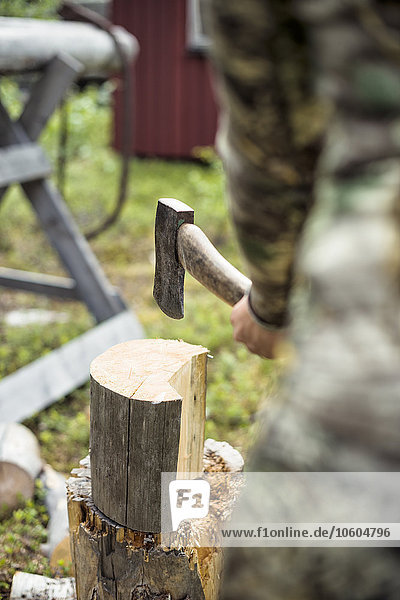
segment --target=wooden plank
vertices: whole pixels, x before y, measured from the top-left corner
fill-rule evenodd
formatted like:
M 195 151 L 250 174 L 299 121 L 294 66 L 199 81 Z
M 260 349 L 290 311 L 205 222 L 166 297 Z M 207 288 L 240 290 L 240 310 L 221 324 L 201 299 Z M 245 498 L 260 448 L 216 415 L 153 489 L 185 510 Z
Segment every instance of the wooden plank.
M 85 238 L 80 233 L 67 207 L 55 187 L 45 180 L 22 183 L 23 190 L 30 201 L 49 240 L 57 251 L 67 271 L 76 282 L 78 293 L 98 322 L 104 321 L 127 307 L 112 287 L 105 276 L 98 262 Z M 24 143 L 29 143 L 29 138 L 19 123 L 12 122 L 4 106 L 0 102 L 0 140 L 9 144 Z
M 91 452 L 93 499 L 97 507 L 107 516 L 120 524 L 138 531 L 160 532 L 161 518 L 161 473 L 179 471 L 179 466 L 187 472 L 195 473 L 202 470 L 205 415 L 206 348 L 194 346 L 183 342 L 157 339 L 131 341 L 115 346 L 96 358 L 91 364 Z M 196 403 L 203 408 L 193 415 L 189 414 L 193 407 L 194 397 Z
M 73 279 L 13 269 L 0 267 L 0 286 L 15 289 L 21 290 L 38 294 L 43 294 L 47 296 L 56 297 L 73 300 L 80 299 L 76 289 L 76 284 Z
M 0 412 L 2 422 L 17 422 L 23 420 L 74 390 L 88 380 L 90 363 L 98 354 L 113 345 L 126 340 L 143 337 L 143 332 L 139 323 L 130 311 L 124 311 L 50 353 L 13 373 L 0 382 Z
M 34 85 L 29 98 L 19 119 L 20 124 L 32 141 L 37 140 L 40 134 L 68 88 L 77 77 L 83 68 L 79 62 L 62 51 L 59 55 L 53 58 L 46 68 L 43 74 Z
M 5 147 L 10 145 L 19 144 L 29 143 L 31 141 L 27 135 L 22 128 L 12 121 L 5 108 L 2 102 L 0 102 L 0 146 Z
M 0 186 L 7 186 L 14 183 L 20 183 L 39 179 L 49 177 L 52 172 L 51 166 L 40 146 L 35 143 L 27 143 L 25 144 L 13 145 L 0 149 Z

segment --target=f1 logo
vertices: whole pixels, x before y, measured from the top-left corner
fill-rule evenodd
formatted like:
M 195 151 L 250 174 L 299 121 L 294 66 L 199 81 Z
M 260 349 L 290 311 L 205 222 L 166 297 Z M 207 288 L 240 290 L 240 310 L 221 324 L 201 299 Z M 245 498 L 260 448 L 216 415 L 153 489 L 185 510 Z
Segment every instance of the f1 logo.
M 201 518 L 205 517 L 208 513 L 209 509 L 210 491 L 210 485 L 208 481 L 200 480 L 177 480 L 170 482 L 169 487 L 170 507 L 171 511 L 172 525 L 173 530 L 176 531 L 181 521 L 186 519 Z

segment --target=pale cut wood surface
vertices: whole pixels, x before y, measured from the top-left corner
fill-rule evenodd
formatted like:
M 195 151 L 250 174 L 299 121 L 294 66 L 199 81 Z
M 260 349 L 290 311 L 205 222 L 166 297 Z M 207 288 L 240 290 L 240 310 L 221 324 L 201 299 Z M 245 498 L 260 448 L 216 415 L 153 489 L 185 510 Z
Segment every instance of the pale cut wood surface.
M 28 428 L 22 425 L 13 423 L 0 423 L 0 510 L 6 509 L 12 511 L 20 502 L 20 497 L 31 498 L 34 490 L 34 482 L 42 467 L 42 463 L 39 445 L 35 436 Z
M 191 472 L 200 472 L 203 458 L 204 433 L 206 402 L 206 378 L 204 375 L 206 371 L 207 354 L 203 353 L 192 357 L 190 362 L 174 374 L 170 381 L 171 385 L 179 392 L 184 399 L 182 407 L 181 426 L 181 433 L 179 451 L 179 457 L 177 471 L 183 475 L 183 478 L 189 477 Z
M 194 346 L 181 341 L 160 340 L 136 340 L 114 346 L 93 361 L 91 367 L 91 447 L 93 498 L 96 505 L 102 512 L 118 523 L 140 531 L 160 532 L 161 482 L 161 472 L 201 472 L 204 440 L 206 361 L 207 350 L 201 346 Z

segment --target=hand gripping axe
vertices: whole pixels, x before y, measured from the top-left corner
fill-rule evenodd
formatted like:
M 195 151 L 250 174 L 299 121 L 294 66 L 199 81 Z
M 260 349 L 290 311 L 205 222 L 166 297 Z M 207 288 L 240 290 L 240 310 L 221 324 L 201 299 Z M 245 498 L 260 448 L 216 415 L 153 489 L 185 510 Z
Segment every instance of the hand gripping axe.
M 184 276 L 186 270 L 197 280 L 217 296 L 232 306 L 238 302 L 249 289 L 251 284 L 250 280 L 234 267 L 219 253 L 200 228 L 194 225 L 194 210 L 185 204 L 175 199 L 169 198 L 163 198 L 158 201 L 155 224 L 155 242 L 156 260 L 153 295 L 161 310 L 170 317 L 180 320 L 184 315 Z

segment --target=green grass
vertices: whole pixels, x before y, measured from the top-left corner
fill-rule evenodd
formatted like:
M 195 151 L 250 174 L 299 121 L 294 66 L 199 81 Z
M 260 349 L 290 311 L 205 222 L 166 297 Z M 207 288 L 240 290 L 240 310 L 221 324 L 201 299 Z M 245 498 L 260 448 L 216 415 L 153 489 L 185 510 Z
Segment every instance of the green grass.
M 242 268 L 224 197 L 224 180 L 220 164 L 214 157 L 208 166 L 193 162 L 132 159 L 129 199 L 117 224 L 91 243 L 92 247 L 111 282 L 119 288 L 128 304 L 138 316 L 148 337 L 180 339 L 207 347 L 211 355 L 208 374 L 206 436 L 228 441 L 245 454 L 251 442 L 257 411 L 270 386 L 274 385 L 277 369 L 274 363 L 251 355 L 242 347 L 233 342 L 229 319 L 230 309 L 188 276 L 185 295 L 185 318 L 180 321 L 171 320 L 160 312 L 152 297 L 152 284 L 154 263 L 153 244 L 154 216 L 158 197 L 173 196 L 195 208 L 196 223 L 203 228 L 222 253 L 238 267 Z M 111 86 L 99 90 L 89 89 L 82 95 L 69 99 L 70 131 L 67 172 L 66 201 L 80 228 L 85 231 L 98 224 L 111 209 L 117 192 L 119 158 L 108 146 L 111 123 L 111 115 L 107 102 Z M 0 297 L 0 376 L 5 376 L 91 327 L 93 321 L 84 306 L 3 290 Z M 60 472 L 68 473 L 88 451 L 89 439 L 88 390 L 86 386 L 26 421 L 38 437 L 43 458 Z M 18 189 L 12 189 L 0 205 L 0 265 L 55 274 L 64 274 L 58 259 L 47 243 L 27 201 Z M 0 548 L 5 548 L 5 558 L 0 558 L 0 597 L 6 598 L 13 572 L 17 568 L 48 574 L 48 562 L 40 555 L 40 544 L 45 534 L 42 506 L 37 496 L 0 525 Z M 42 326 L 11 327 L 4 322 L 4 315 L 11 310 L 30 307 L 50 309 L 68 314 L 68 322 Z M 53 161 L 56 156 L 59 117 L 56 113 L 42 136 L 42 142 Z M 12 82 L 6 82 L 1 89 L 3 99 L 13 106 L 14 115 L 20 108 L 18 90 Z
M 9 594 L 9 587 L 13 574 L 18 570 L 50 576 L 51 573 L 48 560 L 41 555 L 40 545 L 46 541 L 46 527 L 48 519 L 43 502 L 43 489 L 38 480 L 36 487 L 34 498 L 25 502 L 7 518 L 0 521 L 0 542 L 1 546 L 0 561 L 0 598 L 7 598 Z

